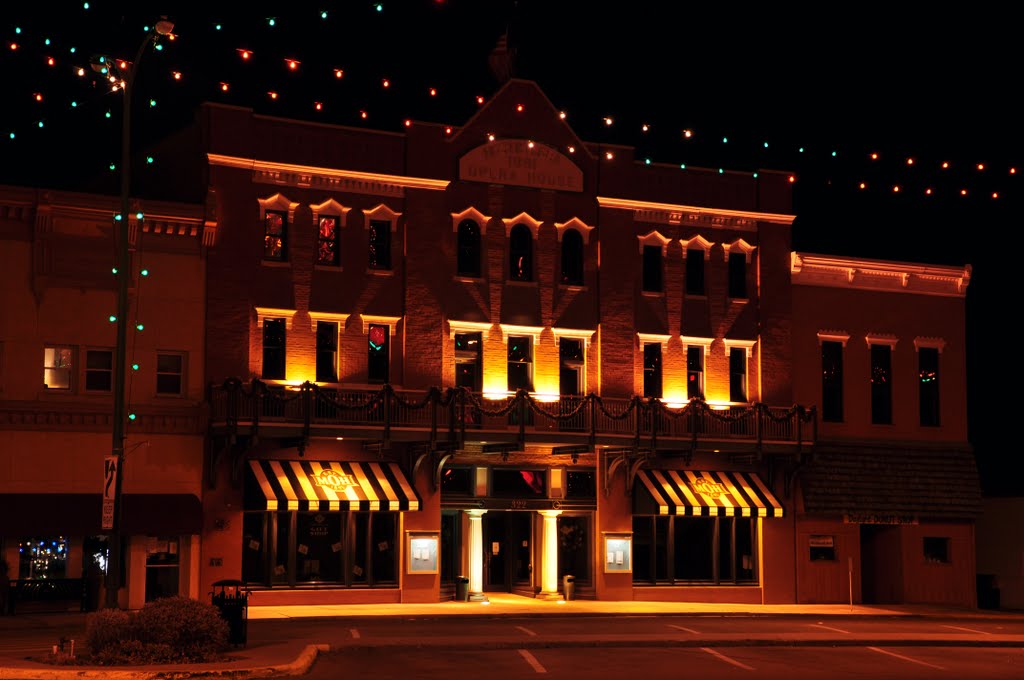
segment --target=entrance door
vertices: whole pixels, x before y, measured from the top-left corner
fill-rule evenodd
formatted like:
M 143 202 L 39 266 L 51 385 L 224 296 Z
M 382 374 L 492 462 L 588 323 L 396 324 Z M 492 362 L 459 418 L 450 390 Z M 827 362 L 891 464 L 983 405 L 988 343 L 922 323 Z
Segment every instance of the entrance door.
M 861 573 L 862 603 L 867 604 L 893 604 L 902 602 L 902 589 L 901 585 L 902 573 L 900 531 L 899 526 L 863 524 L 860 527 L 861 549 Z
M 532 514 L 527 512 L 497 511 L 491 510 L 483 516 L 484 560 L 484 591 L 511 592 L 516 589 L 532 589 L 532 566 L 531 561 L 532 547 Z

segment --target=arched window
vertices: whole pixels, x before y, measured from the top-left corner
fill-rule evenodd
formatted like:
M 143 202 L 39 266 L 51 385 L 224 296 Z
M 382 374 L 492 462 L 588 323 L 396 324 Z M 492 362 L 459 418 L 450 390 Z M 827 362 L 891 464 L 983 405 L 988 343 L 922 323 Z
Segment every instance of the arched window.
M 509 237 L 510 270 L 510 279 L 516 281 L 532 281 L 532 236 L 529 227 L 522 224 L 518 224 L 512 228 Z
M 561 268 L 561 283 L 565 285 L 578 286 L 584 285 L 584 267 L 583 240 L 581 234 L 575 229 L 566 229 L 562 239 Z
M 467 219 L 459 224 L 457 234 L 457 274 L 461 276 L 479 278 L 481 274 L 480 258 L 481 250 L 481 240 L 480 227 L 475 221 Z

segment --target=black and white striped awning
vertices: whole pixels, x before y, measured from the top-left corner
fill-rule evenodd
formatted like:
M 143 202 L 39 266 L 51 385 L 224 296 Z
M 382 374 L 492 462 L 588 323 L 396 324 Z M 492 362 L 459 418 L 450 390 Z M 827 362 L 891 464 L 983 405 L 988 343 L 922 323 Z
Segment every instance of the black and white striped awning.
M 647 492 L 662 515 L 772 517 L 783 517 L 783 507 L 760 478 L 755 473 L 732 471 L 708 471 L 641 469 L 637 475 L 641 483 L 635 486 L 639 493 Z
M 418 511 L 421 506 L 418 496 L 397 463 L 291 460 L 263 459 L 250 461 L 250 468 L 262 495 L 257 507 L 248 508 L 261 510 L 340 511 Z

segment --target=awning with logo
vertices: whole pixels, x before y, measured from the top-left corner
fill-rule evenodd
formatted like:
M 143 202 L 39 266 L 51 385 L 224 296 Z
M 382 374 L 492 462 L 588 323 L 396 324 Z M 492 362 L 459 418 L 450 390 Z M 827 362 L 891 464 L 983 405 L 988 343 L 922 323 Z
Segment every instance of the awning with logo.
M 250 468 L 259 491 L 254 494 L 247 490 L 247 508 L 261 510 L 342 511 L 418 511 L 421 506 L 418 496 L 397 463 L 260 459 L 250 461 Z
M 647 493 L 655 506 L 658 514 L 667 515 L 769 517 L 783 517 L 783 507 L 756 473 L 733 471 L 707 471 L 643 469 L 638 472 L 639 483 L 634 487 Z

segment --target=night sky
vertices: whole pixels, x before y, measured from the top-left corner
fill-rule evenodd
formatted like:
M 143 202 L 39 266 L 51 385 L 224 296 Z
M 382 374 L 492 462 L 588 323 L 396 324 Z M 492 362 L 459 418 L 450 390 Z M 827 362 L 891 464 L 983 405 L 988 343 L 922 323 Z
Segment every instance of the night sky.
M 797 251 L 974 267 L 967 299 L 971 438 L 989 493 L 1023 493 L 1016 446 L 1006 444 L 1002 414 L 1015 412 L 1004 367 L 1017 352 L 1004 323 L 1015 304 L 995 305 L 1017 292 L 1008 273 L 1020 267 L 1007 261 L 1024 203 L 1024 141 L 1017 99 L 1022 60 L 1011 17 L 977 4 L 948 14 L 934 4 L 899 10 L 896 3 L 833 4 L 791 13 L 719 4 L 719 9 L 693 9 L 680 3 L 609 3 L 548 0 L 396 0 L 381 2 L 248 4 L 241 12 L 224 3 L 209 3 L 217 12 L 171 14 L 177 38 L 145 53 L 136 83 L 133 112 L 136 177 L 159 171 L 158 140 L 189 125 L 199 102 L 208 100 L 255 108 L 260 113 L 401 132 L 405 118 L 460 125 L 500 86 L 487 61 L 500 36 L 506 32 L 516 53 L 514 76 L 536 81 L 583 140 L 635 145 L 637 159 L 746 172 L 771 168 L 796 174 L 793 237 Z M 7 78 L 0 117 L 0 183 L 116 193 L 121 100 L 88 66 L 94 54 L 130 59 L 162 9 L 153 4 L 99 2 L 20 3 L 0 17 L 0 64 Z

